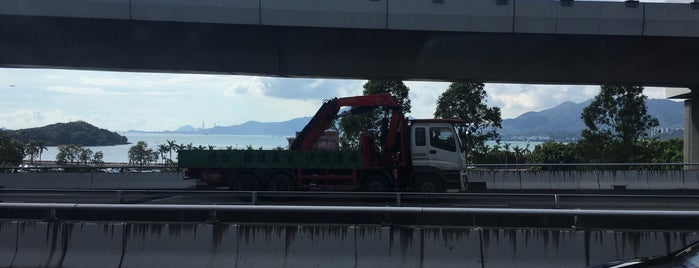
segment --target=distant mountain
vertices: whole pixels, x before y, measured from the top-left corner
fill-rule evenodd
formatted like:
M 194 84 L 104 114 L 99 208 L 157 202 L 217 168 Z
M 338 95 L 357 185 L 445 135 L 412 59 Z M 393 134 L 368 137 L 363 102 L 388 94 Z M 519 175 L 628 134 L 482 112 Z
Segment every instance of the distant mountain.
M 187 126 L 183 126 L 173 131 L 174 132 L 192 132 L 196 130 L 195 128 L 190 125 L 185 125 Z
M 267 122 L 249 121 L 240 125 L 226 126 L 220 126 L 204 129 L 197 129 L 189 125 L 181 127 L 173 131 L 169 131 L 167 132 L 180 133 L 194 133 L 213 134 L 236 135 L 267 135 L 290 136 L 294 136 L 297 131 L 301 131 L 306 124 L 310 121 L 311 117 L 304 117 L 300 118 L 296 118 L 288 121 L 278 122 Z
M 33 140 L 38 142 L 42 142 L 47 146 L 52 146 L 73 144 L 85 146 L 102 146 L 128 144 L 127 138 L 109 130 L 99 128 L 83 121 L 65 123 L 57 123 L 41 127 L 16 130 L 5 130 L 2 132 L 23 143 L 27 143 Z
M 590 104 L 592 99 L 581 103 L 565 102 L 553 108 L 537 112 L 527 112 L 516 118 L 503 120 L 502 129 L 498 130 L 503 140 L 570 140 L 580 138 L 580 133 L 585 127 L 581 118 L 582 110 Z M 243 135 L 265 135 L 294 136 L 297 131 L 301 131 L 306 124 L 310 121 L 310 117 L 304 117 L 281 122 L 266 122 L 250 121 L 239 125 L 227 126 L 218 126 L 205 129 L 197 128 L 187 125 L 167 133 L 191 133 L 214 134 Z M 683 103 L 662 99 L 649 99 L 647 103 L 649 113 L 660 120 L 660 127 L 670 131 L 683 127 Z
M 537 112 L 528 112 L 516 118 L 503 120 L 502 125 L 502 129 L 498 130 L 503 140 L 537 139 L 544 140 L 552 139 L 559 140 L 579 139 L 581 131 L 586 127 L 580 117 L 584 108 L 591 103 L 592 99 L 581 103 L 565 102 L 553 108 Z M 673 129 L 682 128 L 684 123 L 683 118 L 684 107 L 682 102 L 678 102 L 662 99 L 650 99 L 646 102 L 649 114 L 659 119 L 660 124 L 660 128 Z

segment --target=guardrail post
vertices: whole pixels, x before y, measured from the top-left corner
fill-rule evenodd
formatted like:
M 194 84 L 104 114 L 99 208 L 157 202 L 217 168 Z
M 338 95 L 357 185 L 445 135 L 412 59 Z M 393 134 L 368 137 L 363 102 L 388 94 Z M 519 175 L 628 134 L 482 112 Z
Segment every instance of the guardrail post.
M 121 190 L 117 190 L 116 195 L 117 202 L 118 204 L 122 204 L 124 200 L 123 199 L 123 191 Z
M 401 207 L 401 193 L 399 192 L 397 193 L 396 194 L 396 206 Z
M 210 211 L 209 212 L 209 216 L 207 220 L 207 223 L 216 223 L 218 222 L 217 215 L 217 211 L 212 211 L 214 210 Z
M 258 200 L 257 192 L 256 191 L 252 191 L 254 192 L 251 192 L 252 197 L 251 199 L 251 203 L 252 205 L 256 205 Z
M 560 209 L 560 198 L 558 194 L 554 194 L 554 208 L 559 209 Z
M 47 213 L 47 216 L 46 221 L 57 221 L 58 219 L 56 215 L 56 209 L 49 209 Z

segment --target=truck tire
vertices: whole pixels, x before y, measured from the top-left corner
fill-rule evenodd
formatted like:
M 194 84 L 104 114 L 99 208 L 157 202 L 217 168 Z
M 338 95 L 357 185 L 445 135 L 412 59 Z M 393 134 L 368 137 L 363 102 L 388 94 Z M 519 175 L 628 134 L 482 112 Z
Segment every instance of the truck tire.
M 231 185 L 231 190 L 240 191 L 257 191 L 261 190 L 261 185 L 258 179 L 254 176 L 250 174 L 241 174 L 236 176 L 234 180 Z
M 390 185 L 387 179 L 382 175 L 376 174 L 365 177 L 362 183 L 360 190 L 364 192 L 383 192 L 390 191 Z
M 438 177 L 434 175 L 421 175 L 417 177 L 414 186 L 414 192 L 436 193 L 440 193 L 445 191 L 444 185 Z
M 272 177 L 267 184 L 267 187 L 266 187 L 268 191 L 292 191 L 296 189 L 294 182 L 288 175 L 280 174 L 279 174 Z

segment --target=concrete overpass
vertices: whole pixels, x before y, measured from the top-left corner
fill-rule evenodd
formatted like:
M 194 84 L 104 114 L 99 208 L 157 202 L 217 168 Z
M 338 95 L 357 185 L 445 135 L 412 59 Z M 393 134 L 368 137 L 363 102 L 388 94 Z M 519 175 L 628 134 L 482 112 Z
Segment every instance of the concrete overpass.
M 699 54 L 699 11 L 688 4 L 514 0 L 323 0 L 246 0 L 174 1 L 152 0 L 0 0 L 0 66 L 44 67 L 138 71 L 226 73 L 283 76 L 449 80 L 467 79 L 493 82 L 589 84 L 618 83 L 663 86 L 699 86 L 699 66 L 695 62 Z
M 628 83 L 637 85 L 699 88 L 699 3 L 671 4 L 663 3 L 512 0 L 322 0 L 210 0 L 206 1 L 162 0 L 0 0 L 0 66 L 167 72 L 184 72 L 286 76 L 444 80 L 473 80 L 493 82 L 584 84 Z M 697 113 L 695 101 L 690 99 L 686 104 L 688 108 L 685 141 L 699 140 L 699 116 L 688 116 Z M 699 163 L 699 143 L 685 142 L 686 161 Z

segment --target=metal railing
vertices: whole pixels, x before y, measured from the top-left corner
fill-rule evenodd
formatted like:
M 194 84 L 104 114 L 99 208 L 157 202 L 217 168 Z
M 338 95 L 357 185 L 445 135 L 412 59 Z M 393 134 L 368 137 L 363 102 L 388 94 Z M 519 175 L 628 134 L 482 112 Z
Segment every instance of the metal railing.
M 460 214 L 475 215 L 529 215 L 552 216 L 639 216 L 662 217 L 699 217 L 699 211 L 687 210 L 629 210 L 577 209 L 543 209 L 521 208 L 461 208 L 439 207 L 384 207 L 362 206 L 313 206 L 303 205 L 295 206 L 273 205 L 259 205 L 255 206 L 243 205 L 203 205 L 181 204 L 91 204 L 69 203 L 0 203 L 0 209 L 12 209 L 29 210 L 33 209 L 50 210 L 77 210 L 122 211 L 194 211 L 209 212 L 213 211 L 224 212 L 277 212 L 300 213 L 337 213 L 420 214 L 441 214 L 456 215 Z

